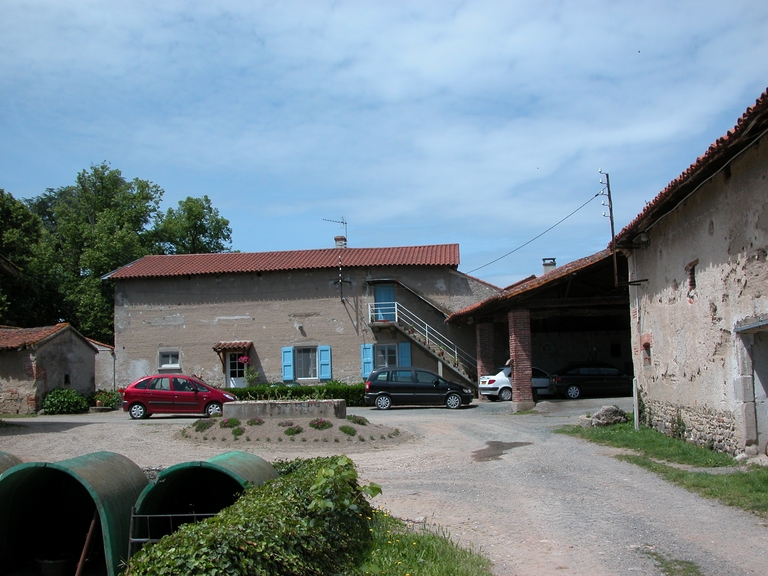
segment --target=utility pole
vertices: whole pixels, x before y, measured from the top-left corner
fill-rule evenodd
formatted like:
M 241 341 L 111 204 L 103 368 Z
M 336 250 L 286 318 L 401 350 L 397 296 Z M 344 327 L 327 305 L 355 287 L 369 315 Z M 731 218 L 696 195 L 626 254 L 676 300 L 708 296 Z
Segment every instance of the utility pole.
M 609 174 L 602 171 L 602 169 L 599 169 L 599 173 L 605 177 L 605 183 L 601 177 L 599 182 L 604 186 L 600 193 L 602 195 L 607 196 L 607 204 L 604 199 L 601 204 L 608 207 L 608 216 L 604 211 L 602 215 L 609 218 L 611 230 L 611 241 L 610 246 L 612 254 L 614 271 L 614 279 L 615 287 L 618 288 L 618 275 L 617 258 L 615 246 L 615 234 L 613 210 Z

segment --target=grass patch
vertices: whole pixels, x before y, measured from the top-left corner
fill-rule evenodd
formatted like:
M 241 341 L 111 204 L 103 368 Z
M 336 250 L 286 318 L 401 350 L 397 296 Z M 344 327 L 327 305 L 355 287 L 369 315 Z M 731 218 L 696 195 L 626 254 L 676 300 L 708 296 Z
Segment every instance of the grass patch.
M 643 427 L 636 431 L 632 423 L 628 422 L 609 426 L 584 428 L 576 425 L 571 425 L 560 428 L 555 432 L 580 437 L 598 443 L 634 450 L 650 458 L 699 467 L 726 467 L 735 465 L 735 460 L 727 454 L 714 452 L 706 448 L 667 436 L 651 428 Z
M 430 530 L 426 525 L 411 526 L 381 510 L 374 510 L 370 525 L 373 537 L 373 547 L 370 555 L 361 566 L 348 573 L 353 576 L 376 575 L 395 575 L 402 576 L 406 574 L 424 576 L 488 576 L 492 574 L 490 561 L 474 550 L 461 548 L 452 542 L 448 533 L 443 529 Z
M 737 463 L 731 456 L 667 436 L 651 428 L 643 427 L 636 431 L 631 423 L 610 426 L 590 428 L 576 426 L 566 426 L 555 432 L 579 437 L 598 443 L 632 450 L 637 453 L 616 456 L 620 459 L 644 468 L 658 475 L 667 481 L 707 498 L 718 500 L 724 504 L 752 512 L 761 516 L 768 516 L 768 468 L 760 466 L 751 466 L 743 470 L 723 471 L 719 474 L 703 471 L 685 470 L 671 464 L 679 464 L 702 469 L 731 467 Z M 688 572 L 670 572 L 670 574 L 688 574 Z
M 633 455 L 621 455 L 620 459 L 627 461 L 653 472 L 668 481 L 707 498 L 718 500 L 724 504 L 752 512 L 761 516 L 768 516 L 768 468 L 761 466 L 752 466 L 744 471 L 737 471 L 721 474 L 711 474 L 704 472 L 695 472 L 683 470 L 657 462 L 641 456 Z
M 703 576 L 703 573 L 695 563 L 689 561 L 676 559 L 671 559 L 657 552 L 650 550 L 642 550 L 642 553 L 652 558 L 662 573 L 666 576 Z

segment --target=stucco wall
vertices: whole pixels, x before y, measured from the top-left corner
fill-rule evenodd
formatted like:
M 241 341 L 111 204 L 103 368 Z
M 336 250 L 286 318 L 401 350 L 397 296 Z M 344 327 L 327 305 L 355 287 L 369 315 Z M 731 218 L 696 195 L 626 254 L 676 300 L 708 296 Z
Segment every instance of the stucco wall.
M 220 361 L 211 348 L 219 341 L 251 340 L 254 344 L 251 354 L 254 368 L 260 372 L 264 381 L 282 380 L 281 347 L 301 345 L 330 345 L 332 349 L 332 379 L 353 383 L 362 381 L 360 344 L 393 343 L 407 338 L 393 330 L 372 331 L 367 322 L 368 304 L 374 302 L 374 287 L 368 282 L 395 279 L 446 311 L 453 311 L 496 292 L 495 288 L 447 268 L 384 267 L 372 270 L 348 269 L 342 271 L 343 282 L 340 289 L 338 271 L 330 270 L 178 277 L 163 279 L 119 281 L 116 286 L 115 331 L 117 384 L 123 387 L 135 379 L 158 370 L 158 353 L 163 350 L 179 350 L 181 372 L 196 374 L 213 384 L 224 385 L 224 375 Z M 446 325 L 442 315 L 412 292 L 395 284 L 396 300 L 468 351 L 474 351 L 474 331 Z M 413 363 L 424 362 L 426 358 L 414 343 L 412 347 Z
M 743 337 L 734 331 L 738 321 L 768 313 L 768 268 L 765 263 L 768 250 L 768 223 L 766 174 L 768 166 L 768 148 L 761 142 L 749 149 L 649 230 L 650 245 L 629 253 L 629 267 L 632 279 L 649 279 L 631 290 L 633 363 L 647 405 L 655 411 L 654 424 L 660 428 L 669 428 L 673 417 L 680 413 L 687 428 L 686 436 L 691 439 L 719 437 L 718 443 L 728 452 L 738 451 L 756 442 L 754 393 L 751 360 Z M 649 344 L 650 358 L 643 351 L 643 344 Z M 721 427 L 717 422 L 731 422 Z
M 70 330 L 64 330 L 36 348 L 29 348 L 19 351 L 0 351 L 0 413 L 27 414 L 39 410 L 45 393 L 55 388 L 72 388 L 87 397 L 95 388 L 94 349 Z

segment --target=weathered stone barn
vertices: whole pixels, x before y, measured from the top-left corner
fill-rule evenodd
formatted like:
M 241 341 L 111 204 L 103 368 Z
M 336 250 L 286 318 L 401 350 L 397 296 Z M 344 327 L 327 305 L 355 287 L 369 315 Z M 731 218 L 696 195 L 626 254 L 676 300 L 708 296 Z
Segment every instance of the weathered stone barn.
M 635 371 L 647 421 L 656 428 L 729 453 L 765 453 L 768 442 L 768 263 L 768 93 L 764 93 L 725 136 L 719 139 L 680 176 L 669 184 L 637 217 L 616 236 L 617 244 L 627 256 L 630 279 L 631 331 Z

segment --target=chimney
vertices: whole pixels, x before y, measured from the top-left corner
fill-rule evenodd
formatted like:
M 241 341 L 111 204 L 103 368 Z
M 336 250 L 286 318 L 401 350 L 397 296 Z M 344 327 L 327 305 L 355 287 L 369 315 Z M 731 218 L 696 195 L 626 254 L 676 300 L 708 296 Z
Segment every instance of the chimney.
M 556 267 L 556 259 L 554 258 L 544 258 L 542 259 L 543 263 L 543 274 L 545 274 L 555 269 Z
M 335 244 L 335 248 L 346 248 L 347 246 L 347 240 L 345 236 L 335 236 L 334 238 Z

